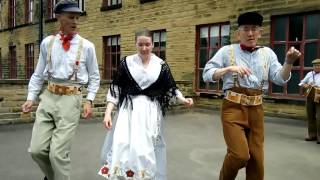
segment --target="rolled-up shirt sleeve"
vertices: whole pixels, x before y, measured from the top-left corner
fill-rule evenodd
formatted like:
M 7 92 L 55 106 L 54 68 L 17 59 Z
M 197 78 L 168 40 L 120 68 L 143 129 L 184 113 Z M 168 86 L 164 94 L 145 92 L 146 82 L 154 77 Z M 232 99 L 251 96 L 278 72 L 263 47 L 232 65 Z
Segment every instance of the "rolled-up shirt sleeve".
M 280 64 L 276 55 L 271 49 L 269 49 L 270 61 L 269 74 L 270 80 L 277 85 L 281 86 L 282 85 L 286 83 L 290 80 L 291 76 L 291 71 L 288 79 L 284 79 L 281 74 L 282 74 L 282 65 Z
M 38 62 L 35 70 L 33 74 L 30 79 L 28 87 L 28 93 L 27 100 L 31 100 L 33 101 L 37 99 L 38 94 L 39 94 L 44 82 L 44 72 L 46 64 L 47 51 L 47 47 L 48 38 L 47 38 L 43 40 L 40 46 L 40 50 Z
M 298 85 L 301 86 L 305 84 L 309 84 L 310 83 L 310 79 L 312 76 L 312 71 L 310 72 L 306 73 L 308 74 L 303 78 L 305 79 L 302 79 Z
M 100 77 L 97 59 L 94 45 L 91 42 L 90 45 L 88 48 L 86 63 L 86 65 L 88 73 L 88 85 L 87 89 L 88 93 L 86 98 L 89 100 L 93 101 L 99 88 L 100 82 Z
M 213 80 L 213 76 L 216 70 L 223 67 L 223 56 L 225 49 L 226 51 L 226 46 L 224 46 L 207 62 L 205 66 L 202 74 L 204 82 L 215 82 L 217 81 Z

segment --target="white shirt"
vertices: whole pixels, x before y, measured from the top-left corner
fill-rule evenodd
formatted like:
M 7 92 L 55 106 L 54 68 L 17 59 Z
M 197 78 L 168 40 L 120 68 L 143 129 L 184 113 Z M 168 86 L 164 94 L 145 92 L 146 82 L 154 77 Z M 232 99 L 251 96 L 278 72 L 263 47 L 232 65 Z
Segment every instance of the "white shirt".
M 304 78 L 305 79 L 302 79 L 300 83 L 297 85 L 301 86 L 305 84 L 313 84 L 315 86 L 320 87 L 320 73 L 316 73 L 313 71 L 309 71 L 311 72 L 308 72 Z
M 71 45 L 69 50 L 65 51 L 62 46 L 62 42 L 60 39 L 60 34 L 57 34 L 54 38 L 51 54 L 51 66 L 50 70 L 52 78 L 61 81 L 68 81 L 69 76 L 73 73 L 75 63 L 80 40 L 82 38 L 83 40 L 83 48 L 81 52 L 79 69 L 77 75 L 77 84 L 82 85 L 88 84 L 87 90 L 88 92 L 87 99 L 93 101 L 98 90 L 100 82 L 100 77 L 94 44 L 89 41 L 76 34 L 70 42 Z M 38 63 L 34 73 L 30 79 L 28 90 L 28 95 L 27 100 L 35 100 L 41 89 L 44 82 L 44 80 L 48 80 L 48 70 L 47 59 L 48 47 L 51 40 L 53 36 L 47 36 L 42 42 L 40 47 L 40 51 Z
M 241 49 L 240 44 L 234 44 L 232 45 L 224 46 L 209 60 L 205 66 L 203 73 L 203 78 L 205 82 L 216 82 L 211 78 L 217 69 L 223 68 L 231 65 L 230 62 L 230 48 L 233 47 L 235 65 L 244 66 L 250 69 L 252 73 L 251 75 L 241 78 L 238 75 L 239 82 L 241 87 L 259 89 L 261 88 L 261 82 L 264 82 L 263 87 L 264 90 L 268 89 L 268 80 L 270 80 L 274 83 L 278 85 L 282 85 L 288 81 L 292 75 L 286 80 L 282 78 L 281 73 L 282 65 L 280 64 L 276 55 L 271 49 L 267 47 L 263 47 L 251 53 Z M 229 89 L 234 87 L 234 81 L 231 73 L 227 73 L 222 77 L 223 83 L 223 90 Z M 265 64 L 267 68 L 263 68 Z

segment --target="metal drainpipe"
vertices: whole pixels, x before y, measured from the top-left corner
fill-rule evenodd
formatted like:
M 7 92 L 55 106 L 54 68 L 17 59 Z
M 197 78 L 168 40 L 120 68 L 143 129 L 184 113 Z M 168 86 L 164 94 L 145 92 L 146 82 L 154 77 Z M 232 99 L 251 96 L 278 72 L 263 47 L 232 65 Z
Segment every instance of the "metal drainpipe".
M 39 0 L 40 11 L 39 14 L 39 48 L 40 50 L 40 46 L 43 38 L 43 29 L 44 25 L 43 18 L 43 0 Z

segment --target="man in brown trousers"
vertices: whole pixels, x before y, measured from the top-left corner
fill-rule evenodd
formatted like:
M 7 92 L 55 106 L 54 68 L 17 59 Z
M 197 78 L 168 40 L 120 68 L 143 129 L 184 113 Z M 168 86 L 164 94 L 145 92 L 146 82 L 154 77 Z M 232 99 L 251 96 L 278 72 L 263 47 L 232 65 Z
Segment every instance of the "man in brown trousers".
M 313 71 L 308 72 L 304 78 L 299 84 L 299 86 L 301 86 L 306 89 L 307 93 L 306 98 L 306 103 L 307 123 L 308 136 L 304 139 L 307 141 L 317 141 L 318 144 L 320 144 L 320 101 L 319 103 L 320 97 L 320 59 L 316 59 L 312 61 L 313 67 Z
M 276 55 L 270 48 L 257 45 L 257 41 L 261 37 L 263 16 L 256 12 L 248 12 L 238 16 L 238 29 L 236 32 L 237 37 L 240 42 L 239 44 L 233 44 L 222 47 L 206 65 L 203 74 L 204 81 L 209 82 L 215 82 L 221 78 L 223 82 L 223 90 L 225 94 L 221 110 L 221 116 L 224 136 L 227 147 L 227 153 L 220 174 L 220 180 L 234 180 L 239 170 L 244 167 L 246 168 L 246 180 L 264 180 L 264 152 L 263 148 L 264 140 L 264 115 L 262 103 L 262 95 L 263 91 L 267 90 L 269 80 L 278 85 L 282 85 L 290 79 L 290 74 L 294 61 L 300 57 L 301 53 L 292 46 L 287 52 L 285 62 L 282 66 L 278 60 Z

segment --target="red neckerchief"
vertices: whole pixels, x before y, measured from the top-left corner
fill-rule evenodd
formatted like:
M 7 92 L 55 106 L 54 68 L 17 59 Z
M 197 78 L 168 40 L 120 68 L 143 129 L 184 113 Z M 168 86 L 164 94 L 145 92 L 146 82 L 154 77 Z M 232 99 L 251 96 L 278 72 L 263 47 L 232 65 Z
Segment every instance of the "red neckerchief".
M 247 51 L 251 53 L 256 50 L 260 48 L 261 48 L 261 46 L 251 47 L 249 47 L 243 44 L 240 44 L 240 46 L 242 50 Z
M 65 35 L 61 32 L 60 31 L 60 36 L 61 36 L 60 40 L 62 41 L 62 45 L 65 51 L 68 51 L 69 50 L 71 45 L 70 46 L 70 42 L 74 36 L 74 34 L 71 34 Z

